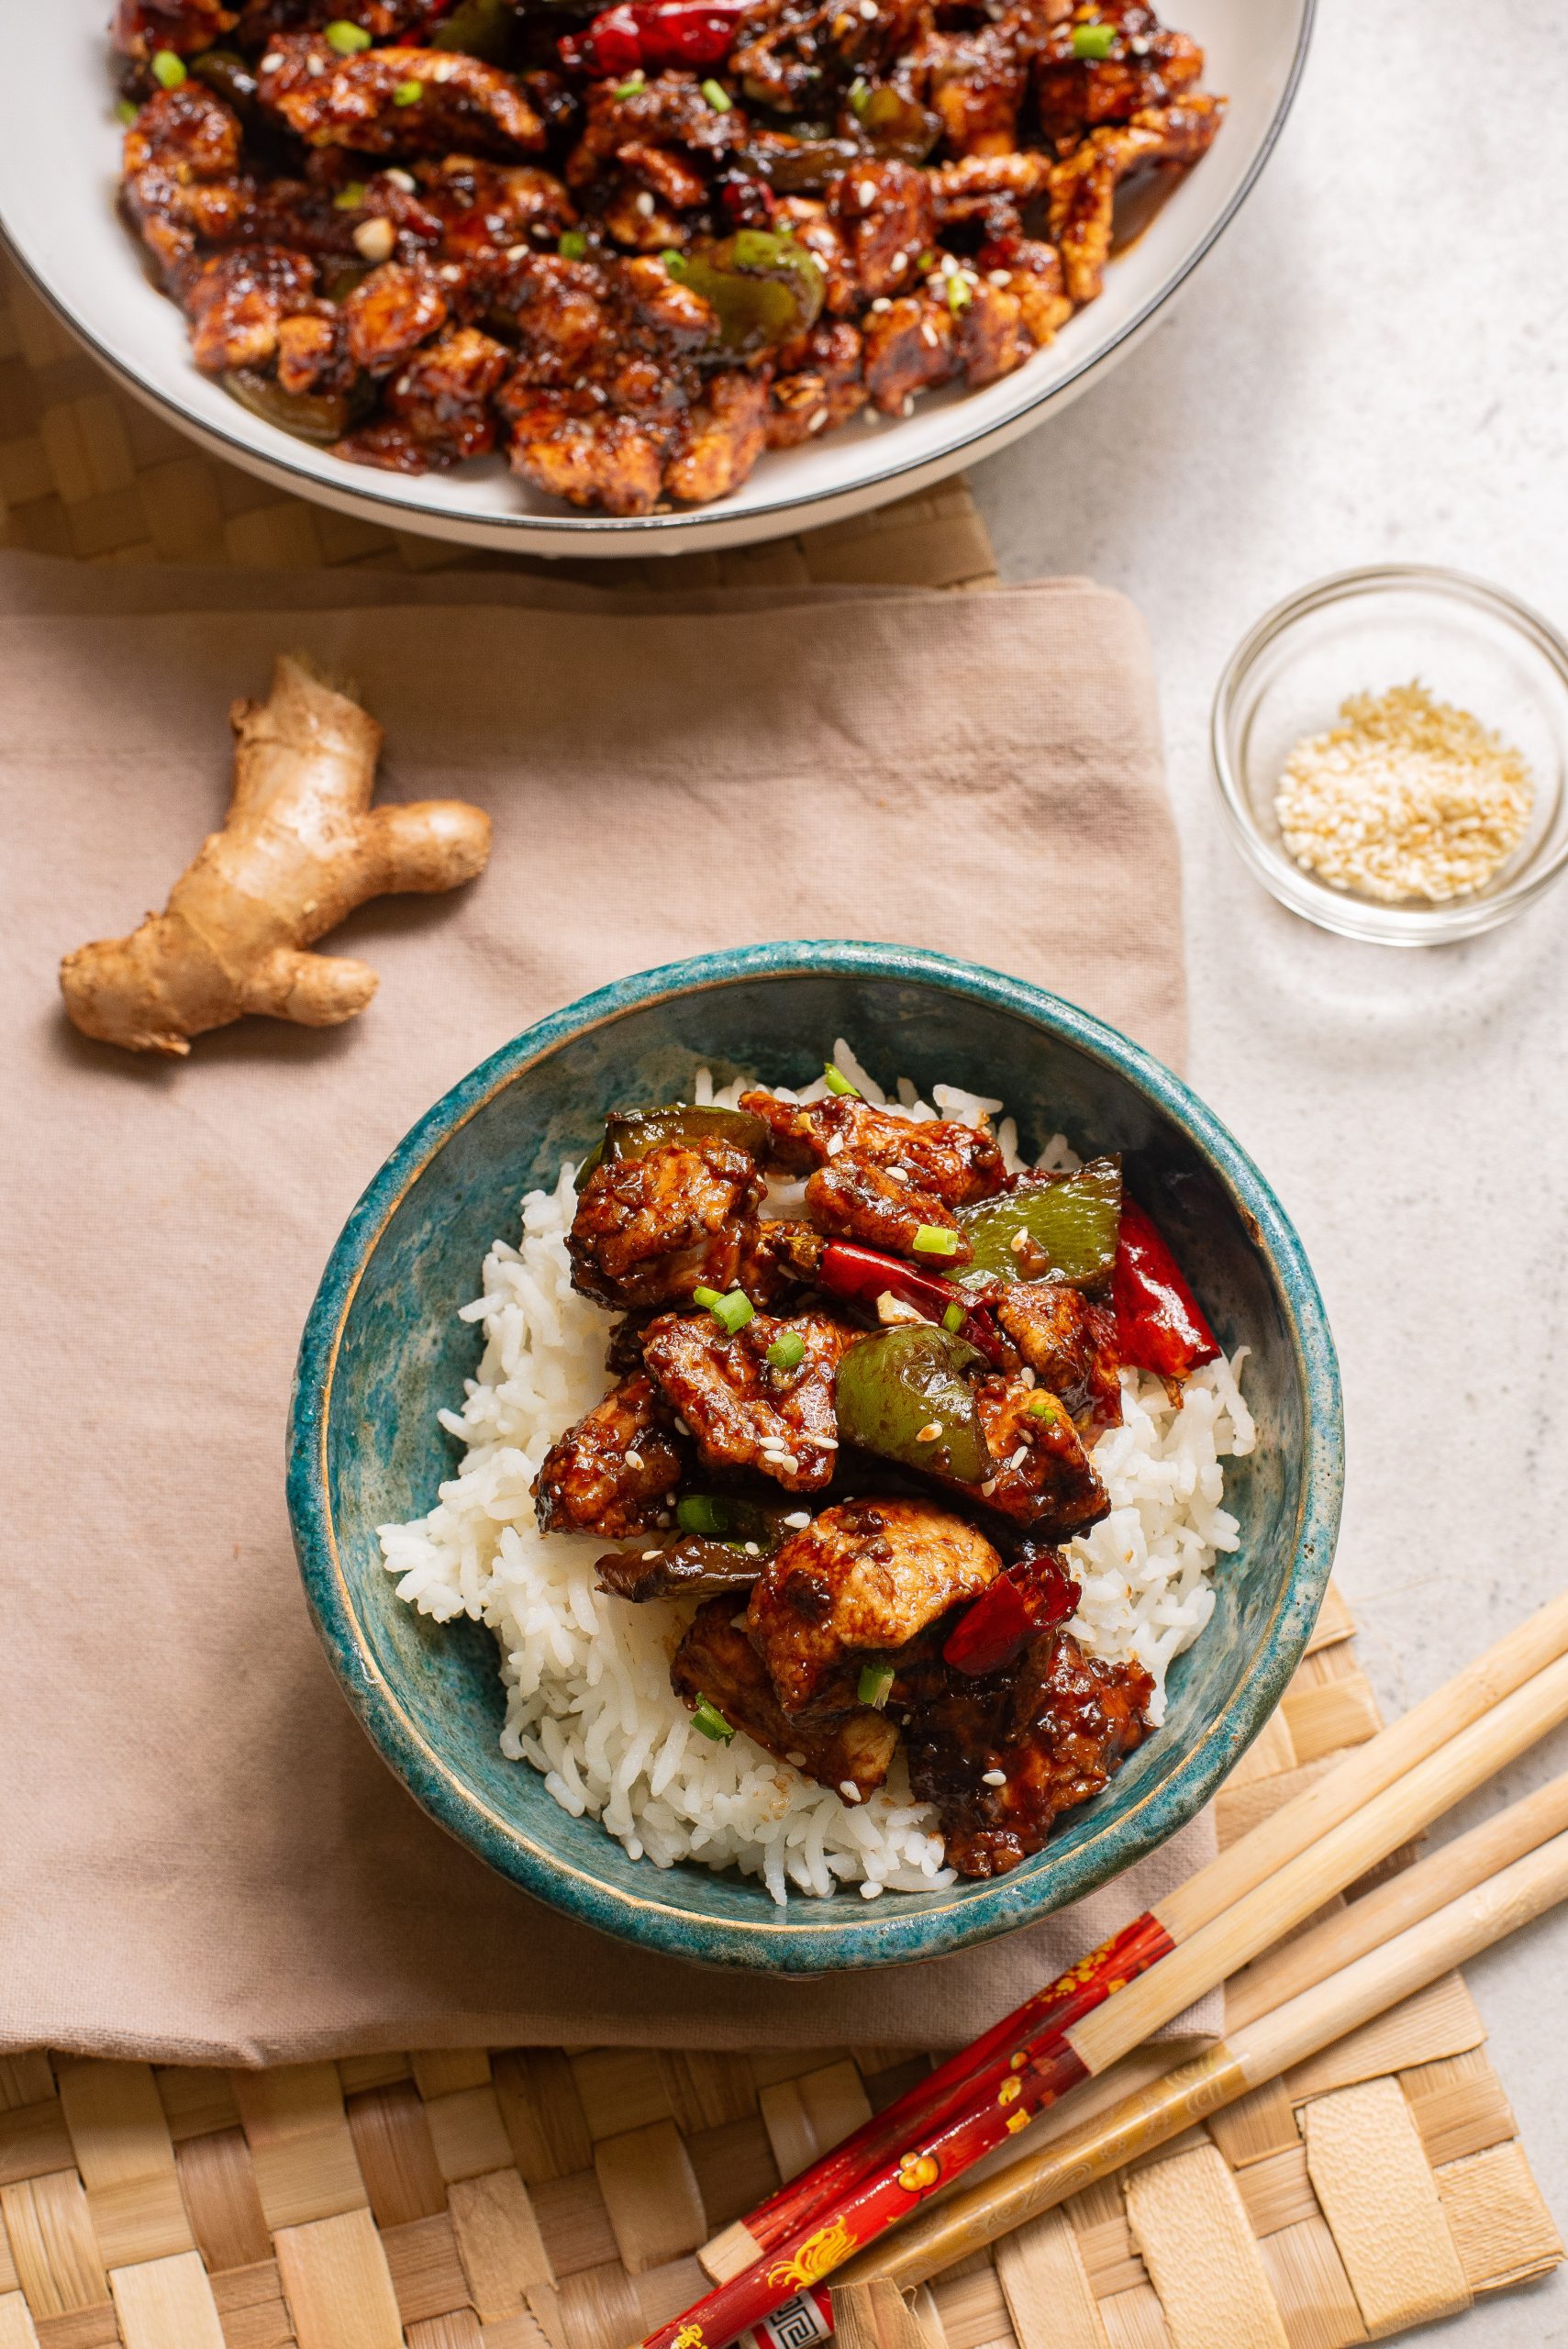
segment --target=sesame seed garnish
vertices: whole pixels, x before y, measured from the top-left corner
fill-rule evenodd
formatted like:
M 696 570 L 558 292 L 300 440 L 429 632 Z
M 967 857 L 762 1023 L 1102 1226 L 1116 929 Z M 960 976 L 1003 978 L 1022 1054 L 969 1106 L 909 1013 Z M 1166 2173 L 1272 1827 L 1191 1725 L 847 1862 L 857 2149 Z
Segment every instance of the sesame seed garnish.
M 444 282 L 455 284 L 461 280 L 462 272 L 459 265 L 450 263 L 440 266 L 438 273 Z
M 642 191 L 638 194 L 634 200 L 634 207 L 638 213 L 643 217 L 651 217 L 655 209 L 653 195 L 647 191 Z
M 644 1465 L 643 1456 L 638 1450 L 628 1448 L 624 1456 L 628 1465 L 636 1470 L 640 1471 Z
M 428 78 L 438 83 L 444 83 L 450 79 L 455 70 L 455 61 L 449 59 L 437 59 L 428 69 Z
M 846 1802 L 858 1804 L 862 1798 L 860 1790 L 852 1780 L 847 1779 L 840 1783 L 839 1789 L 840 1794 Z
M 890 298 L 885 296 L 879 296 L 873 300 L 869 306 L 872 313 L 876 314 L 885 313 L 890 310 L 892 306 Z
M 399 167 L 387 167 L 382 174 L 386 180 L 405 193 L 411 194 L 415 192 L 416 184 L 412 174 Z
M 917 1432 L 917 1441 L 922 1443 L 933 1442 L 939 1440 L 943 1432 L 943 1422 L 933 1420 L 923 1426 Z
M 1012 1237 L 1008 1243 L 1010 1249 L 1016 1255 L 1022 1256 L 1030 1245 L 1030 1238 L 1026 1230 L 1020 1228 Z
M 743 1553 L 750 1557 L 757 1557 L 761 1555 L 760 1544 L 750 1541 L 743 1543 Z
M 272 51 L 263 56 L 261 61 L 260 71 L 263 72 L 272 72 L 280 70 L 285 61 L 283 53 Z
M 644 1551 L 641 1554 L 641 1560 L 645 1563 L 655 1561 L 662 1556 L 662 1553 L 659 1548 L 655 1547 Z
M 807 421 L 807 434 L 814 434 L 826 427 L 828 421 L 828 412 L 825 407 L 816 411 Z
M 857 184 L 855 194 L 858 201 L 863 207 L 868 207 L 874 203 L 876 195 L 876 184 L 867 180 Z
M 1018 1446 L 1007 1461 L 1006 1466 L 1009 1471 L 1017 1470 L 1028 1458 L 1029 1447 L 1027 1443 Z
M 915 407 L 914 395 L 906 395 L 901 405 L 899 412 L 902 417 L 908 417 L 913 416 Z
M 993 1769 L 983 1774 L 983 1783 L 989 1787 L 997 1787 L 1006 1786 L 1006 1775 L 1003 1770 Z
M 811 1524 L 810 1513 L 803 1510 L 789 1513 L 784 1519 L 782 1522 L 795 1530 L 804 1530 Z
M 323 76 L 327 71 L 326 61 L 318 57 L 313 56 L 306 61 L 306 70 L 311 76 L 317 78 Z
M 936 330 L 929 321 L 922 322 L 920 329 L 922 339 L 929 347 L 936 348 L 939 340 Z
M 999 289 L 1006 289 L 1012 282 L 1012 273 L 1006 269 L 996 269 L 988 273 L 989 284 Z
M 902 250 L 893 254 L 887 266 L 892 273 L 900 273 L 908 266 L 908 254 Z

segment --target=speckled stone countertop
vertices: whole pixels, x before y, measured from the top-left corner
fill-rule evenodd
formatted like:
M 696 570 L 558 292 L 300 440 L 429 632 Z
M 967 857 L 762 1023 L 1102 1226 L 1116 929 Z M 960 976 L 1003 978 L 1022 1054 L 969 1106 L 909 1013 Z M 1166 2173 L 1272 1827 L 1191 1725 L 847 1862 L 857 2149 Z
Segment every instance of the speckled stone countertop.
M 1153 631 L 1184 859 L 1195 1082 L 1274 1179 L 1312 1253 L 1333 1316 L 1346 1377 L 1351 1471 L 1338 1575 L 1362 1624 L 1362 1656 L 1389 1707 L 1417 1700 L 1568 1578 L 1568 884 L 1510 928 L 1468 945 L 1403 954 L 1319 933 L 1275 906 L 1243 870 L 1222 830 L 1207 755 L 1208 702 L 1221 663 L 1244 629 L 1280 596 L 1333 569 L 1389 558 L 1451 563 L 1494 579 L 1568 626 L 1568 317 L 1562 298 L 1562 139 L 1551 97 L 1568 64 L 1568 10 L 1550 0 L 1324 0 L 1296 110 L 1257 191 L 1174 310 L 1104 385 L 972 477 L 1006 575 L 1083 571 L 1133 596 Z M 1568 2232 L 1568 1916 L 1558 1915 L 1468 1969 L 1531 2156 L 1560 2227 Z M 1568 2343 L 1568 2269 L 1546 2285 L 1480 2304 L 1455 2327 L 1477 2349 Z M 1560 1732 L 1505 1783 L 1510 1795 L 1568 1765 L 1568 1732 Z

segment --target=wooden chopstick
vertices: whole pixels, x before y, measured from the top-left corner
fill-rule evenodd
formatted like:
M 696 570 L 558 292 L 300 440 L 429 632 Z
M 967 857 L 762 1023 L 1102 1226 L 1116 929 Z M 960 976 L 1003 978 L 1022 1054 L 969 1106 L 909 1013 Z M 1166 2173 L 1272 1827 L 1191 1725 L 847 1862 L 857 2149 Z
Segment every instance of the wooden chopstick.
M 1078 1966 L 1027 2000 L 975 2043 L 948 2060 L 817 2162 L 701 2248 L 698 2261 L 717 2284 L 730 2280 L 837 2203 L 901 2145 L 928 2135 L 963 2107 L 986 2067 L 1051 2028 L 1061 2034 L 1095 2005 L 1164 1957 L 1284 1865 L 1300 1854 L 1568 1650 L 1567 1592 L 1540 1609 L 1419 1705 L 1360 1747 Z
M 1568 1897 L 1568 1831 L 1538 1845 L 1282 2005 L 1232 2030 L 1217 2046 L 953 2199 L 936 2205 L 837 2274 L 833 2288 L 889 2278 L 906 2289 L 1044 2211 L 1298 2064 Z
M 1558 1659 L 1389 1785 L 1175 1946 L 1156 1965 L 1062 2032 L 1052 2028 L 977 2074 L 966 2102 L 937 2129 L 885 2156 L 827 2212 L 817 2210 L 789 2238 L 647 2337 L 643 2349 L 673 2349 L 695 2324 L 704 2343 L 716 2349 L 758 2322 L 798 2289 L 819 2282 L 860 2248 L 906 2216 L 923 2180 L 954 2178 L 1084 2080 L 1104 2072 L 1165 2022 L 1309 1916 L 1326 1901 L 1568 1717 L 1568 1654 Z

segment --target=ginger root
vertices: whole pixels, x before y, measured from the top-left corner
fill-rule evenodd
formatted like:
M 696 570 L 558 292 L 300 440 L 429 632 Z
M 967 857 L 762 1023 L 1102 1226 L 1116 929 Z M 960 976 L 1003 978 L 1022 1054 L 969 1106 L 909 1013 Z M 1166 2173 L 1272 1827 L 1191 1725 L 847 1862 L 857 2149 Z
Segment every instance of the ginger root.
M 256 1012 L 316 1027 L 341 1023 L 364 1009 L 377 987 L 377 975 L 364 962 L 305 951 L 369 898 L 390 892 L 443 892 L 475 877 L 488 859 L 492 825 L 484 811 L 454 800 L 371 807 L 383 730 L 357 702 L 323 681 L 301 656 L 282 655 L 265 702 L 239 701 L 230 711 L 236 740 L 232 796 L 223 829 L 211 835 L 173 888 L 163 914 L 150 914 L 131 936 L 86 944 L 63 958 L 59 976 L 69 1018 L 85 1035 L 135 1051 L 184 1056 L 190 1038 Z

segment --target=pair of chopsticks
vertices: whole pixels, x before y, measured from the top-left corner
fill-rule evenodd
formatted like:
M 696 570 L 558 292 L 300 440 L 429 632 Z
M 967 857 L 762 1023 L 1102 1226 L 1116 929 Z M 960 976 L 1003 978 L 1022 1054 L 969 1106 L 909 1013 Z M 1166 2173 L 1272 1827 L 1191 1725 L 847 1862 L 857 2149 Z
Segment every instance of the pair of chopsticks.
M 853 2277 L 882 2276 L 951 2212 L 985 2210 L 1035 2164 L 1025 2164 L 945 2206 L 881 2254 L 863 2248 L 1071 2090 L 1102 2076 L 1195 1999 L 1233 1975 L 1568 1716 L 1568 1594 L 1540 1610 L 1420 1706 L 1352 1753 L 1106 1946 L 1021 2007 L 701 2253 L 717 2288 L 648 2337 L 642 2349 L 717 2349 L 856 2255 Z M 1431 1962 L 1424 1982 L 1568 1890 L 1568 1842 L 1546 1842 L 1568 1822 L 1567 1797 L 1551 1788 L 1340 1915 L 1244 1978 L 1241 2029 L 1201 2061 L 1202 2079 L 1156 2084 L 1145 2097 L 1169 2093 L 1184 2114 L 1166 2134 L 1191 2123 L 1180 2099 L 1190 2090 L 1206 2111 L 1301 2059 L 1301 2033 L 1320 2031 L 1319 2046 L 1408 1992 L 1407 1972 Z M 1141 2131 L 1155 2123 L 1129 2107 L 1120 2127 Z M 1065 2138 L 1036 2157 L 1050 2174 Z M 1115 2113 L 1073 2136 L 1103 2134 Z

